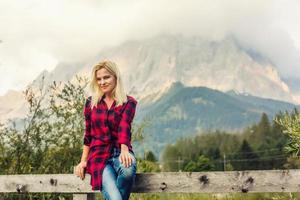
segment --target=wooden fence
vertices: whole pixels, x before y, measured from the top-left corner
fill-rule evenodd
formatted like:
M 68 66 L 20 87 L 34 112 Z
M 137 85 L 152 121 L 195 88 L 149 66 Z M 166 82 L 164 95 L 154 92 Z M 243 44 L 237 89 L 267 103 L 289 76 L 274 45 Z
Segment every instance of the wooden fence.
M 134 193 L 159 193 L 163 192 L 172 193 L 231 193 L 240 192 L 244 193 L 253 192 L 259 193 L 268 192 L 300 192 L 300 169 L 296 169 L 292 170 L 267 170 L 245 171 L 208 172 L 172 172 L 150 173 L 137 174 L 133 190 Z M 88 173 L 83 181 L 78 177 L 72 174 L 43 174 L 39 175 L 28 174 L 24 175 L 0 175 L 0 193 L 21 193 L 25 192 L 36 193 L 72 193 L 75 200 L 94 199 L 94 193 L 100 191 L 92 191 L 89 184 L 90 180 Z

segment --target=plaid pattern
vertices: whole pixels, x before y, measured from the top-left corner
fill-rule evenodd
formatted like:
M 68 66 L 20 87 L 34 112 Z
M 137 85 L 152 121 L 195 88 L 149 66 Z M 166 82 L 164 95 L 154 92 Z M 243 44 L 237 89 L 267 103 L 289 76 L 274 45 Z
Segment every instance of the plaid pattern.
M 86 101 L 84 110 L 85 122 L 84 145 L 91 147 L 89 153 L 87 160 L 87 166 L 86 170 L 91 176 L 91 185 L 93 190 L 102 190 L 102 173 L 108 159 L 111 155 L 113 147 L 120 148 L 120 144 L 126 144 L 132 153 L 131 136 L 131 123 L 134 117 L 136 108 L 137 101 L 131 96 L 127 96 L 127 102 L 122 105 L 115 107 L 116 101 L 114 101 L 109 111 L 106 104 L 104 101 L 104 95 L 96 106 L 91 109 L 91 96 Z

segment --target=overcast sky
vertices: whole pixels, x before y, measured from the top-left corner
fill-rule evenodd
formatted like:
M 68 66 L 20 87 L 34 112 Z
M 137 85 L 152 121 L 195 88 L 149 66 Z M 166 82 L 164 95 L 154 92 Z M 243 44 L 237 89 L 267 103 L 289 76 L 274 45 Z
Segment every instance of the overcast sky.
M 181 34 L 188 36 L 197 35 L 209 39 L 220 39 L 229 34 L 234 35 L 247 47 L 255 49 L 272 60 L 277 67 L 282 77 L 293 77 L 300 78 L 300 0 L 294 0 L 153 0 L 124 0 L 120 1 L 108 0 L 53 0 L 49 1 L 33 0 L 0 0 L 0 7 L 0 95 L 4 94 L 8 89 L 22 89 L 44 69 L 51 70 L 61 61 L 80 61 L 89 59 L 106 46 L 117 45 L 127 40 L 148 38 L 162 33 Z

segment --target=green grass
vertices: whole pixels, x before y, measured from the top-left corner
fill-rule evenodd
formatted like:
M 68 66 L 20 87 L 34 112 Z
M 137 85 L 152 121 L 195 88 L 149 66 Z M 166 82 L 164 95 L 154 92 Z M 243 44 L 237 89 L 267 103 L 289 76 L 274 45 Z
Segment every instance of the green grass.
M 167 199 L 186 200 L 296 200 L 300 199 L 300 193 L 254 193 L 244 194 L 240 193 L 230 194 L 195 194 L 175 193 L 160 193 L 158 194 L 131 194 L 130 200 L 163 200 Z
M 241 193 L 221 194 L 205 194 L 183 193 L 154 193 L 148 194 L 132 193 L 129 200 L 189 200 L 300 200 L 300 193 L 251 193 L 245 194 Z M 8 199 L 11 200 L 37 200 L 41 199 L 46 200 L 72 200 L 72 194 L 56 194 L 52 193 L 46 194 L 47 193 L 41 194 L 32 193 L 30 194 L 19 194 L 15 193 L 10 195 L 6 194 L 0 194 L 0 200 Z M 103 200 L 102 194 L 98 193 L 96 195 L 96 200 Z

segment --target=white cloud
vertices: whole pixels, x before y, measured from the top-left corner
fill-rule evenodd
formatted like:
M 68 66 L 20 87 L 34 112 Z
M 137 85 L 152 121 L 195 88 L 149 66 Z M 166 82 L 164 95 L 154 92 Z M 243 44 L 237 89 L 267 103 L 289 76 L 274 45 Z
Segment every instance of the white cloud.
M 105 1 L 91 0 L 86 1 L 72 0 L 57 0 L 47 1 L 29 0 L 25 1 L 9 0 L 1 0 L 0 5 L 0 22 L 1 26 L 0 39 L 4 42 L 0 43 L 0 68 L 2 72 L 0 76 L 0 94 L 9 88 L 20 88 L 25 85 L 44 69 L 52 70 L 59 61 L 79 61 L 88 59 L 93 56 L 105 46 L 116 45 L 129 39 L 144 39 L 162 33 L 190 35 L 197 35 L 212 39 L 219 39 L 228 34 L 233 34 L 247 47 L 257 49 L 267 56 L 277 65 L 282 75 L 286 76 L 293 76 L 300 73 L 299 63 L 300 35 L 300 19 L 297 10 L 300 6 L 299 1 L 295 0 L 286 1 L 282 0 L 223 0 L 193 0 L 188 1 L 154 0 L 150 1 L 144 0 Z

